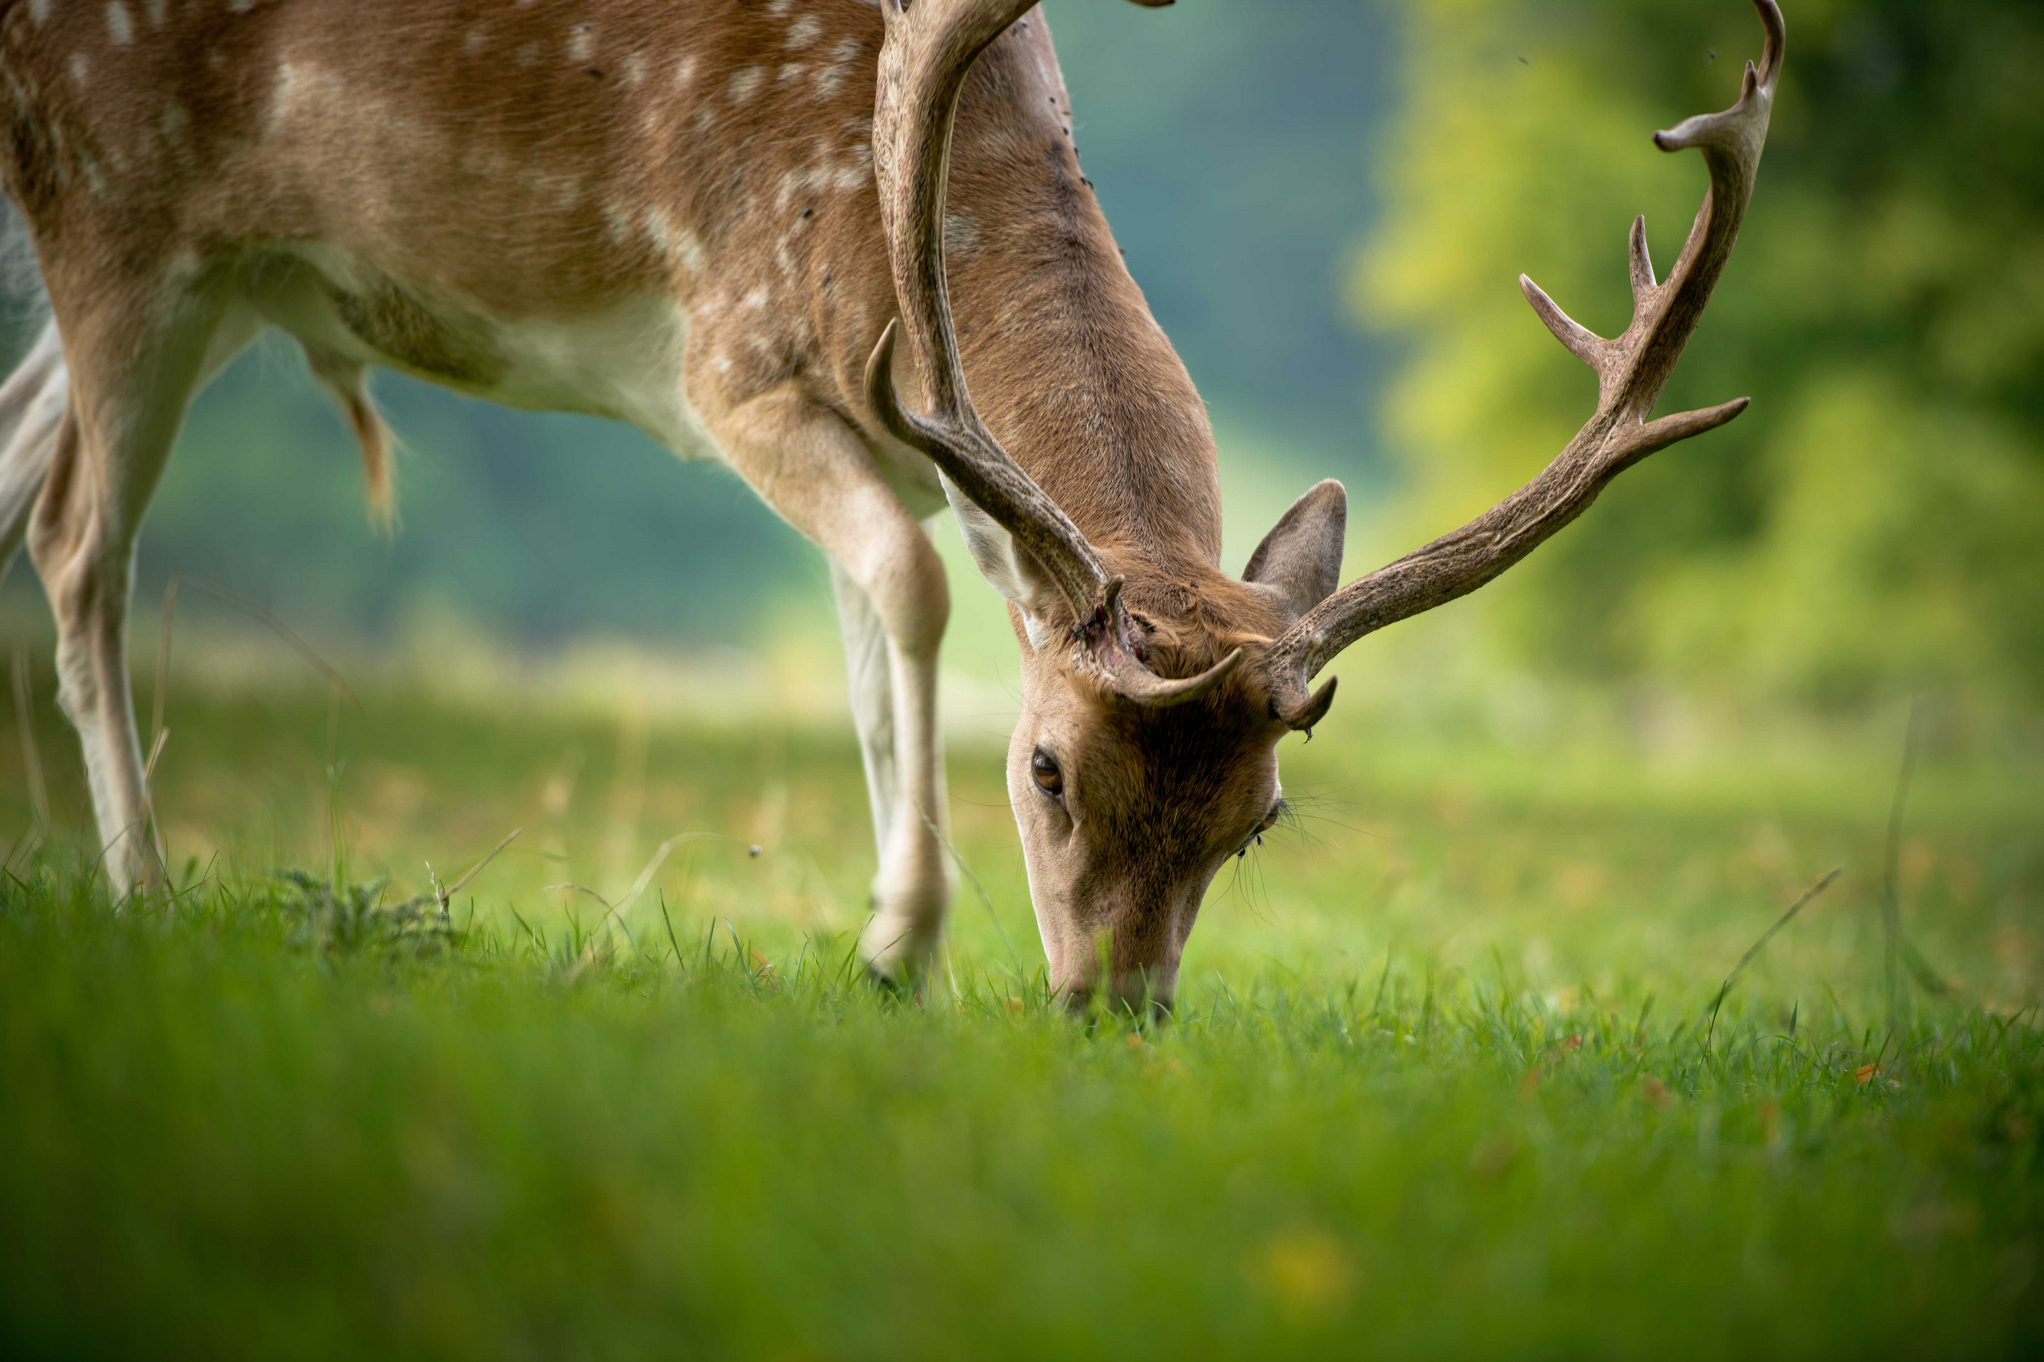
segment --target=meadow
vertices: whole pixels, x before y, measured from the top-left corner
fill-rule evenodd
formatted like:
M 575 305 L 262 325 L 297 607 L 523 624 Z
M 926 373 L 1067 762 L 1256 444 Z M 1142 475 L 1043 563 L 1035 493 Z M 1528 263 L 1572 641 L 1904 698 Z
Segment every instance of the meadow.
M 953 840 L 965 868 L 944 960 L 918 997 L 890 998 L 861 982 L 852 955 L 871 862 L 862 780 L 825 653 L 746 684 L 755 703 L 708 705 L 618 663 L 592 688 L 469 684 L 457 668 L 355 681 L 349 700 L 308 672 L 172 669 L 156 789 L 178 889 L 152 902 L 110 905 L 81 846 L 83 788 L 44 670 L 26 675 L 45 829 L 17 731 L 1 743 L 0 1330 L 12 1355 L 518 1357 L 1326 1356 L 2024 1355 L 2044 1339 L 2044 1035 L 2036 1025 L 2044 874 L 2036 737 L 1948 706 L 1921 705 L 1899 836 L 1890 832 L 1906 714 L 1832 722 L 1492 684 L 1467 693 L 1375 685 L 1361 664 L 1342 720 L 1284 755 L 1299 818 L 1215 885 L 1189 951 L 1173 1024 L 1067 1017 L 1047 997 L 989 717 L 953 742 Z M 1834 867 L 1840 871 L 1736 976 L 1743 955 Z

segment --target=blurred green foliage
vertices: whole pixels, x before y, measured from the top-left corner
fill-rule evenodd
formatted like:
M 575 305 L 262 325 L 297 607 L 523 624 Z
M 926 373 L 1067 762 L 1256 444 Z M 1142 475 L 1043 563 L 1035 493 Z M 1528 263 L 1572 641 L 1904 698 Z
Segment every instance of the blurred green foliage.
M 358 453 L 337 410 L 313 386 L 297 347 L 275 335 L 227 372 L 196 404 L 143 531 L 142 592 L 153 595 L 174 572 L 227 584 L 310 628 L 375 635 L 478 629 L 539 645 L 620 633 L 652 639 L 740 640 L 752 636 L 791 588 L 810 582 L 822 597 L 821 559 L 721 464 L 681 462 L 630 427 L 589 418 L 519 412 L 462 398 L 386 372 L 376 379 L 379 400 L 404 447 L 397 466 L 399 529 L 387 539 L 368 523 Z
M 2044 686 L 2044 110 L 2034 80 L 2044 61 L 2044 7 L 2026 3 L 1792 3 L 1786 68 L 1753 206 L 1723 284 L 1660 408 L 1674 411 L 1751 393 L 1754 407 L 1726 430 L 1665 452 L 1621 480 L 1589 515 L 1480 600 L 1484 624 L 1523 657 L 1590 675 L 1654 675 L 1840 703 L 1919 686 L 1959 686 L 2032 699 Z M 1698 158 L 1656 154 L 1647 132 L 1733 102 L 1741 62 L 1761 47 L 1753 11 L 1735 0 L 1676 0 L 1646 7 L 1612 0 L 1431 0 L 1413 10 L 1408 92 L 1387 164 L 1386 216 L 1351 277 L 1357 314 L 1409 337 L 1413 349 L 1385 404 L 1392 449 L 1411 477 L 1415 537 L 1436 533 L 1487 506 L 1550 459 L 1593 408 L 1594 382 L 1533 321 L 1512 282 L 1522 268 L 1591 329 L 1614 335 L 1628 315 L 1623 238 L 1630 216 L 1643 210 L 1662 273 L 1677 252 L 1705 185 Z

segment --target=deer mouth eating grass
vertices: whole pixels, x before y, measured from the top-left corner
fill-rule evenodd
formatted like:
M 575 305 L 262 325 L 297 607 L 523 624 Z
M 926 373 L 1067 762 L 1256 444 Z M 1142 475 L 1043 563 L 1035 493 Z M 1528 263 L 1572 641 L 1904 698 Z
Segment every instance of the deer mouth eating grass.
M 903 981 L 931 960 L 950 898 L 935 674 L 950 598 L 925 522 L 949 508 L 986 580 L 1005 598 L 1021 654 L 1023 709 L 1008 755 L 1008 784 L 1052 982 L 1073 1003 L 1169 1007 L 1182 950 L 1211 879 L 1282 812 L 1278 741 L 1324 720 L 1335 693 L 1317 674 L 1360 637 L 1484 585 L 1584 511 L 1611 479 L 1650 453 L 1733 419 L 1746 402 L 1650 419 L 1726 263 L 1752 192 L 1785 47 L 1774 0 L 1755 0 L 1766 41 L 1733 106 L 1655 135 L 1662 150 L 1700 149 L 1711 185 L 1674 268 L 1658 281 L 1638 221 L 1629 242 L 1635 315 L 1618 338 L 1592 336 L 1521 278 L 1538 317 L 1600 380 L 1595 414 L 1546 470 L 1484 515 L 1387 566 L 1340 585 L 1346 494 L 1330 480 L 1299 498 L 1236 577 L 1222 569 L 1216 446 L 1197 392 L 1124 266 L 1071 142 L 1071 112 L 1046 23 L 1027 0 L 594 0 L 568 8 L 414 0 L 365 26 L 356 7 L 306 0 L 219 7 L 0 3 L 0 69 L 11 94 L 0 174 L 35 243 L 55 321 L 0 394 L 0 564 L 25 540 L 57 616 L 61 703 L 81 735 L 107 868 L 121 886 L 162 883 L 124 653 L 131 563 L 142 516 L 189 400 L 230 358 L 270 326 L 294 335 L 353 423 L 380 494 L 388 443 L 363 382 L 381 364 L 487 399 L 629 420 L 684 456 L 722 459 L 830 558 L 880 853 L 864 955 L 876 976 Z

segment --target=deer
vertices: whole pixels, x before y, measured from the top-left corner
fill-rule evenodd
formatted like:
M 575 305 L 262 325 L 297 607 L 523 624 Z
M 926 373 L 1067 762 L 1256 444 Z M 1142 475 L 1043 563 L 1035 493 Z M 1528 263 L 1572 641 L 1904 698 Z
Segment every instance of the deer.
M 1633 318 L 1614 339 L 1591 334 L 1521 275 L 1536 316 L 1598 379 L 1594 413 L 1544 471 L 1471 522 L 1343 586 L 1347 493 L 1331 479 L 1302 494 L 1233 577 L 1222 568 L 1217 449 L 1199 394 L 1124 263 L 1073 146 L 1073 114 L 1046 22 L 1031 0 L 581 0 L 0 0 L 4 186 L 32 240 L 52 321 L 0 392 L 0 565 L 25 541 L 56 619 L 60 705 L 80 735 L 107 875 L 125 892 L 163 884 L 124 644 L 138 528 L 191 396 L 265 329 L 293 336 L 360 440 L 373 507 L 388 511 L 390 440 L 365 383 L 379 365 L 511 406 L 587 413 L 633 423 L 684 458 L 721 459 L 829 560 L 879 862 L 859 951 L 875 980 L 911 984 L 933 959 L 953 889 L 935 683 L 951 596 L 931 532 L 947 513 L 1007 610 L 1019 650 L 1021 702 L 1005 772 L 1051 989 L 1074 1009 L 1103 1004 L 1169 1015 L 1184 946 L 1215 874 L 1282 815 L 1278 743 L 1323 722 L 1336 688 L 1317 674 L 1363 636 L 1477 590 L 1584 512 L 1613 478 L 1656 451 L 1730 422 L 1748 401 L 1656 417 L 1653 410 L 1727 263 L 1753 190 L 1786 43 L 1778 5 L 1755 0 L 1765 44 L 1732 106 L 1654 135 L 1662 151 L 1700 150 L 1709 188 L 1671 273 L 1657 281 L 1640 218 L 1629 240 Z

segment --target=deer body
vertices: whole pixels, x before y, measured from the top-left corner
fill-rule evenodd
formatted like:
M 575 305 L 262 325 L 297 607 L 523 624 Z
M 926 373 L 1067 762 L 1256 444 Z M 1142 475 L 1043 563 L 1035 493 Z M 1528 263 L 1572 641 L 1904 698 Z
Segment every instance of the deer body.
M 871 171 L 872 71 L 882 36 L 878 11 L 861 0 L 513 3 L 472 0 L 36 3 L 17 0 L 0 15 L 0 52 L 16 102 L 17 148 L 10 178 L 65 311 L 76 296 L 214 293 L 233 322 L 277 324 L 337 364 L 385 364 L 493 401 L 626 419 L 684 453 L 714 454 L 703 426 L 793 377 L 809 399 L 862 423 L 864 362 L 895 307 Z M 1000 298 L 1012 324 L 1019 251 L 1071 195 L 1061 224 L 1085 244 L 1088 269 L 1116 280 L 1064 279 L 1062 310 L 1096 328 L 1132 330 L 1152 365 L 1175 366 L 1123 270 L 1071 157 L 1044 159 L 1052 143 L 1070 147 L 1055 59 L 1041 24 L 989 59 L 956 172 L 960 296 Z M 1032 331 L 989 326 L 986 391 L 995 396 L 1009 356 Z M 941 504 L 934 471 L 918 456 L 896 473 L 929 510 Z M 1027 305 L 1042 309 L 1056 289 L 1036 282 Z
M 1277 815 L 1276 740 L 1324 715 L 1331 688 L 1306 696 L 1302 684 L 1349 637 L 1412 610 L 1364 579 L 1339 593 L 1342 493 L 1330 482 L 1302 497 L 1237 580 L 1221 570 L 1216 450 L 1198 394 L 1125 269 L 1075 156 L 1069 105 L 1044 21 L 1014 0 L 0 0 L 4 185 L 31 228 L 55 325 L 0 393 L 0 566 L 25 536 L 58 620 L 61 702 L 80 731 L 109 868 L 118 884 L 160 877 L 123 649 L 130 566 L 140 519 L 191 395 L 266 326 L 293 334 L 354 425 L 379 496 L 387 442 L 363 384 L 376 363 L 509 405 L 585 412 L 631 422 L 685 457 L 720 457 L 831 559 L 881 856 L 866 956 L 885 975 L 914 969 L 934 945 L 950 889 L 934 684 L 949 595 L 924 523 L 949 503 L 985 576 L 1008 600 L 1023 658 L 1024 713 L 1009 755 L 1009 782 L 1053 978 L 1077 998 L 1097 985 L 1168 998 L 1183 943 L 1213 872 Z M 1451 537 L 1396 565 L 1434 604 L 1500 569 L 1594 497 L 1602 473 L 1506 536 Z M 1639 345 L 1672 363 L 1686 331 Z M 1731 244 L 1723 229 L 1701 295 Z

